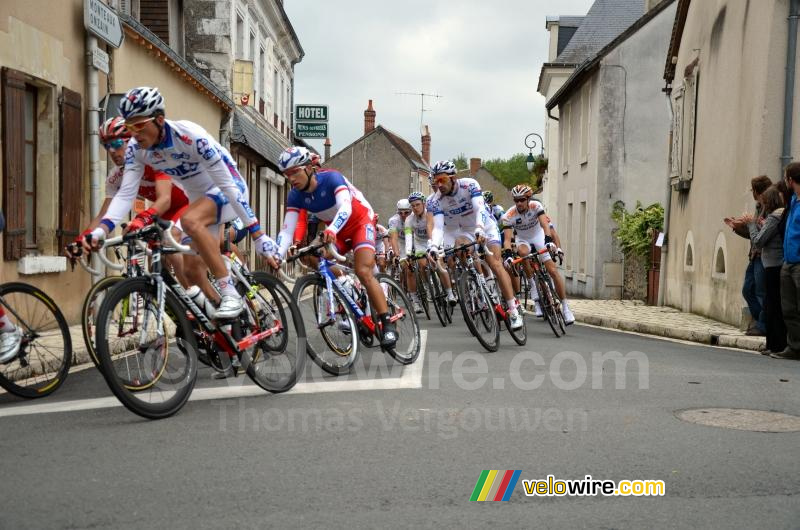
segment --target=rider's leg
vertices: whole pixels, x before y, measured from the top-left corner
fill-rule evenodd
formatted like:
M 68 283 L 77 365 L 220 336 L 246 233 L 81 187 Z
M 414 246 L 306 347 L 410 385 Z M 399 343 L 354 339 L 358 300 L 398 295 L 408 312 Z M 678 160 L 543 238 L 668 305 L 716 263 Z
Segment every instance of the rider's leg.
M 555 262 L 551 260 L 545 262 L 545 266 L 549 274 L 553 280 L 555 286 L 556 292 L 561 300 L 564 301 L 566 300 L 566 296 L 565 285 L 563 279 L 557 269 Z

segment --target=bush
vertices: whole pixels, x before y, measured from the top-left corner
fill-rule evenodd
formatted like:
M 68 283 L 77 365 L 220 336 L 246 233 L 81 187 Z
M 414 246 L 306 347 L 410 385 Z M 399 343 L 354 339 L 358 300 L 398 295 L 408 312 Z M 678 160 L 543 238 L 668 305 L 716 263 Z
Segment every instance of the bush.
M 651 247 L 654 234 L 663 230 L 664 220 L 664 208 L 658 202 L 644 208 L 638 200 L 635 210 L 631 212 L 626 211 L 623 203 L 619 201 L 614 206 L 612 217 L 619 227 L 616 233 L 622 251 L 627 254 L 631 253 L 641 256 L 647 256 Z

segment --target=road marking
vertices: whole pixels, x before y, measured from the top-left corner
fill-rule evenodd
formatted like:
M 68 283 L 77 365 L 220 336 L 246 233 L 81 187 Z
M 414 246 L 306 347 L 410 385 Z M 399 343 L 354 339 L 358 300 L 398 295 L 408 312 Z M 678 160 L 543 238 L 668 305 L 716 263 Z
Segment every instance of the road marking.
M 427 330 L 420 330 L 420 355 L 416 362 L 409 366 L 402 366 L 402 376 L 395 378 L 362 380 L 299 383 L 286 395 L 340 392 L 410 389 L 422 388 L 422 378 L 427 342 Z M 116 398 L 112 397 L 96 398 L 15 406 L 0 409 L 0 417 L 5 417 L 62 412 L 69 412 L 118 407 L 123 406 Z M 237 380 L 242 382 L 234 386 L 195 389 L 188 401 L 201 401 L 270 395 L 269 393 L 252 383 L 246 377 Z

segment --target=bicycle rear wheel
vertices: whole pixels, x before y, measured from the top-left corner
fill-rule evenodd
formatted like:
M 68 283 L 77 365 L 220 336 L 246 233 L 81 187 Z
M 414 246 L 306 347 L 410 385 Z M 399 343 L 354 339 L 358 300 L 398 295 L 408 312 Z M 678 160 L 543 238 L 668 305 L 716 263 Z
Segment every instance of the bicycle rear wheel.
M 560 337 L 561 335 L 557 319 L 557 310 L 555 302 L 554 294 L 551 290 L 549 285 L 544 276 L 544 273 L 540 272 L 537 275 L 537 287 L 539 294 L 539 303 L 541 307 L 544 318 L 548 323 L 556 337 Z
M 195 385 L 197 373 L 197 349 L 192 329 L 186 317 L 186 309 L 172 293 L 165 289 L 164 312 L 160 312 L 156 286 L 151 277 L 129 278 L 118 284 L 106 297 L 98 312 L 96 339 L 97 356 L 107 384 L 122 404 L 132 412 L 149 419 L 160 419 L 173 415 L 181 409 L 189 398 Z M 127 340 L 110 342 L 105 337 L 113 335 Z M 130 312 L 130 307 L 136 307 L 138 311 Z
M 422 272 L 418 265 L 414 273 L 415 277 L 417 294 L 427 319 L 430 320 L 429 295 L 426 288 L 426 284 L 424 280 L 425 275 Z
M 491 352 L 496 352 L 499 347 L 499 325 L 489 296 L 472 273 L 465 272 L 461 276 L 458 283 L 459 297 L 459 303 L 467 326 L 482 346 Z
M 72 359 L 72 348 L 69 328 L 65 319 L 54 301 L 41 290 L 31 285 L 17 282 L 13 282 L 0 285 L 0 302 L 7 316 L 22 334 L 20 348 L 16 357 L 4 364 L 0 364 L 0 385 L 11 393 L 24 398 L 37 398 L 46 396 L 56 391 L 66 379 Z
M 388 354 L 401 364 L 411 364 L 417 359 L 421 351 L 420 328 L 412 305 L 409 299 L 405 294 L 399 284 L 387 275 L 377 274 L 376 278 L 385 290 L 389 314 L 394 320 L 397 331 L 398 338 L 394 347 L 386 349 Z
M 254 316 L 256 322 L 246 322 L 245 329 L 252 333 L 257 331 L 275 330 L 272 334 L 256 343 L 255 346 L 244 351 L 241 360 L 248 376 L 259 386 L 272 393 L 280 393 L 291 389 L 296 383 L 305 366 L 306 352 L 306 341 L 305 330 L 300 313 L 287 287 L 274 276 L 263 272 L 255 272 L 253 276 L 258 292 L 247 298 L 248 311 L 241 314 L 245 316 Z
M 347 303 L 336 290 L 332 291 L 333 307 L 330 306 L 330 299 L 325 280 L 316 272 L 302 277 L 296 282 L 292 294 L 307 332 L 306 351 L 315 363 L 326 372 L 336 376 L 350 372 L 359 355 L 358 327 L 355 316 Z
M 109 291 L 125 278 L 121 276 L 108 276 L 103 278 L 93 285 L 87 294 L 82 307 L 81 314 L 81 323 L 83 338 L 90 358 L 94 365 L 99 368 L 99 363 L 96 352 L 95 343 L 96 323 L 98 310 Z

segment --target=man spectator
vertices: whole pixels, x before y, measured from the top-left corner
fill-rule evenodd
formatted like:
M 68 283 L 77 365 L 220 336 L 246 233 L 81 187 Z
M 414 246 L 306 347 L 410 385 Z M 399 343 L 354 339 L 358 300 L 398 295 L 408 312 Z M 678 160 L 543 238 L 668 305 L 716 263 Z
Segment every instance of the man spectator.
M 798 206 L 798 194 L 800 194 L 800 163 L 794 162 L 786 166 L 785 175 L 791 183 L 794 195 L 788 208 L 789 212 L 786 218 L 786 225 L 783 244 L 784 260 L 780 275 L 780 294 L 784 320 L 787 330 L 787 348 L 781 352 L 771 354 L 772 358 L 800 360 L 800 206 Z
M 747 331 L 747 335 L 756 336 L 764 336 L 766 332 L 765 316 L 763 306 L 766 289 L 764 270 L 760 257 L 760 251 L 753 244 L 747 225 L 751 220 L 757 221 L 762 217 L 759 197 L 773 184 L 767 176 L 763 175 L 751 179 L 751 189 L 753 197 L 756 202 L 755 214 L 746 214 L 737 218 L 727 217 L 724 221 L 737 235 L 750 240 L 749 263 L 746 270 L 742 293 L 747 303 L 752 319 L 750 326 Z

